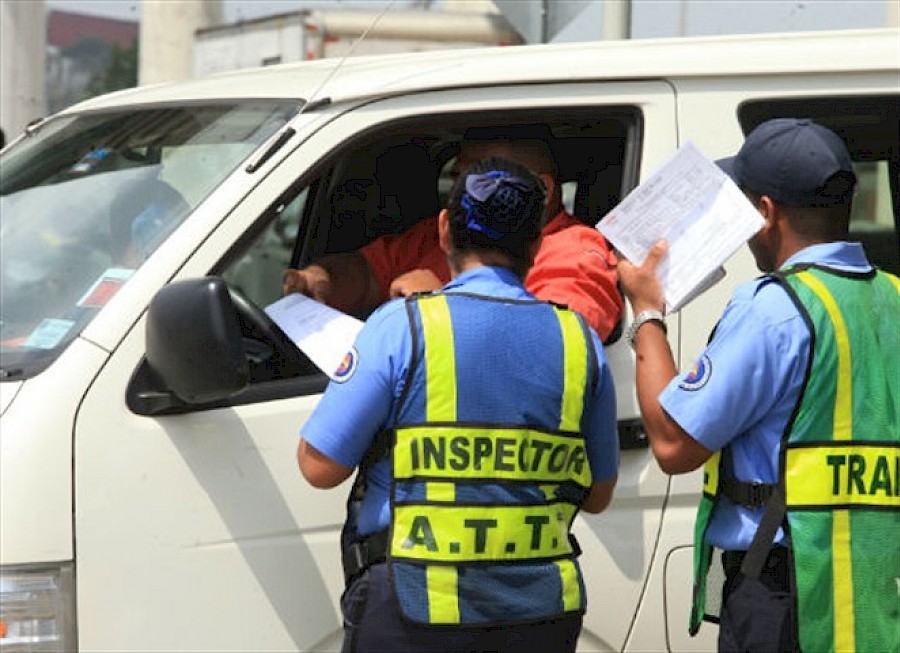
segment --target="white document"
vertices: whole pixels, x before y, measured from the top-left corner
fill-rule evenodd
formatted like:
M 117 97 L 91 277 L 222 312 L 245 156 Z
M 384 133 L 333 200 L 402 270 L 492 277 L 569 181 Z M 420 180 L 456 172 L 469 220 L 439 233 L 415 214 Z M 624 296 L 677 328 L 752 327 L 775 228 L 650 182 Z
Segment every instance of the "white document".
M 331 378 L 350 350 L 364 322 L 298 293 L 292 293 L 266 307 L 265 311 L 271 318 L 309 358 L 317 366 Z
M 732 180 L 714 163 L 706 158 L 693 143 L 687 142 L 659 169 L 636 188 L 598 224 L 597 228 L 627 259 L 639 265 L 643 263 L 651 246 L 661 238 L 668 242 L 668 252 L 658 268 L 668 310 L 676 311 L 722 278 L 725 272 L 722 266 L 731 255 L 763 226 L 763 219 Z

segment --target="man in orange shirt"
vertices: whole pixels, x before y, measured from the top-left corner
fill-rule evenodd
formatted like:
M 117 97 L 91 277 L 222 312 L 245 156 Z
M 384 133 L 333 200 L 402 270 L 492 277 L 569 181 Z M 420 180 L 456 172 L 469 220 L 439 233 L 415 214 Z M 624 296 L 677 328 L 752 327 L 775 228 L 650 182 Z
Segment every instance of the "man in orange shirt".
M 616 259 L 602 235 L 595 229 L 584 224 L 563 209 L 552 154 L 546 142 L 538 139 L 499 139 L 464 141 L 453 170 L 457 174 L 476 161 L 493 156 L 503 157 L 524 164 L 541 179 L 547 188 L 547 222 L 543 228 L 541 244 L 533 265 L 525 280 L 526 289 L 540 299 L 562 305 L 580 313 L 605 342 L 621 319 L 622 299 L 617 287 Z M 366 314 L 388 299 L 441 288 L 450 280 L 450 270 L 438 239 L 437 216 L 420 221 L 402 234 L 383 236 L 357 251 L 324 256 L 305 268 L 286 270 L 284 277 L 284 293 L 301 292 L 347 313 Z

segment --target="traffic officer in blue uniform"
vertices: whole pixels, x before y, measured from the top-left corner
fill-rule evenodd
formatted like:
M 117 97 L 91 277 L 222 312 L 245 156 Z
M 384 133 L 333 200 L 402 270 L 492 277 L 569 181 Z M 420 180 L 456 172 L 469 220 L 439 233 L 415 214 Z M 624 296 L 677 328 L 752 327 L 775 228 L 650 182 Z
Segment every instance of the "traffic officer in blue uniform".
M 347 586 L 342 598 L 346 651 L 410 653 L 457 651 L 574 652 L 586 604 L 577 543 L 569 530 L 579 508 L 596 514 L 607 507 L 616 481 L 618 458 L 614 388 L 601 343 L 579 314 L 535 299 L 522 284 L 537 248 L 545 210 L 545 191 L 539 179 L 518 163 L 490 157 L 460 176 L 439 219 L 440 245 L 447 254 L 453 278 L 441 291 L 390 301 L 370 317 L 303 431 L 297 458 L 304 477 L 317 488 L 334 487 L 360 468 L 349 501 L 342 545 Z
M 763 228 L 748 242 L 759 268 L 766 274 L 738 288 L 693 369 L 679 376 L 665 334 L 662 290 L 655 271 L 666 245 L 657 243 L 642 266 L 620 261 L 620 280 L 637 316 L 630 332 L 637 356 L 637 391 L 652 449 L 663 470 L 671 474 L 687 473 L 705 464 L 704 487 L 696 529 L 694 607 L 689 628 L 694 635 L 704 619 L 720 623 L 719 651 L 900 651 L 900 610 L 895 583 L 900 574 L 900 495 L 897 477 L 900 457 L 900 328 L 900 280 L 871 267 L 859 243 L 846 242 L 855 177 L 850 156 L 840 136 L 809 120 L 773 119 L 752 130 L 737 156 L 720 162 L 765 219 Z

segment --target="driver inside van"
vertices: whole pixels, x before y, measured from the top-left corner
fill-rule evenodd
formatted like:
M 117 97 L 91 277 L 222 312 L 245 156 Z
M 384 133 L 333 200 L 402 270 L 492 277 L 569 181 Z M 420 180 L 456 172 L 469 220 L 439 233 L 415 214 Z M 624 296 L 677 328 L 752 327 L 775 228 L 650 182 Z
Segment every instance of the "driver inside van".
M 158 179 L 141 181 L 139 185 L 119 194 L 113 201 L 110 207 L 110 227 L 111 255 L 116 262 L 129 268 L 137 268 L 163 241 L 180 223 L 190 208 L 184 198 L 172 186 Z
M 541 245 L 525 283 L 526 289 L 540 299 L 564 306 L 581 314 L 604 342 L 612 334 L 621 317 L 622 299 L 617 287 L 616 260 L 603 236 L 595 229 L 586 225 L 563 208 L 555 161 L 547 141 L 530 131 L 491 138 L 468 132 L 453 166 L 452 175 L 456 176 L 475 161 L 493 156 L 503 157 L 526 166 L 541 179 L 547 190 L 547 221 L 541 232 Z M 364 316 L 390 298 L 439 289 L 450 280 L 450 271 L 438 240 L 437 215 L 420 221 L 399 235 L 384 235 L 356 251 L 325 255 L 305 268 L 285 270 L 283 293 L 299 292 L 347 313 Z

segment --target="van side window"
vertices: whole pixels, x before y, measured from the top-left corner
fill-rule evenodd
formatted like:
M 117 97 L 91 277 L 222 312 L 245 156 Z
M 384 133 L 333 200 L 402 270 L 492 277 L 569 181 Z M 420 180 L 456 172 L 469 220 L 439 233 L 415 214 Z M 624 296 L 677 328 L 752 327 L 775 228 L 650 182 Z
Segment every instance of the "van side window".
M 850 239 L 862 243 L 870 262 L 877 267 L 900 275 L 900 99 L 896 96 L 870 97 L 810 98 L 788 100 L 748 102 L 739 109 L 739 119 L 745 134 L 767 119 L 779 117 L 801 117 L 810 118 L 832 129 L 844 139 L 853 159 L 858 182 L 850 225 Z
M 883 159 L 876 161 L 856 162 L 854 166 L 858 181 L 858 185 L 854 199 L 850 226 L 851 238 L 862 242 L 870 260 L 874 265 L 896 274 L 900 274 L 900 244 L 895 226 L 896 187 L 892 196 L 890 176 L 891 161 Z M 896 182 L 897 171 L 895 166 L 894 177 Z
M 248 299 L 260 307 L 265 307 L 280 298 L 282 293 L 282 273 L 290 264 L 300 227 L 300 223 L 309 193 L 309 187 L 304 187 L 294 197 L 274 208 L 275 217 L 255 239 L 243 255 L 221 274 L 231 288 L 240 292 Z
M 326 254 L 356 250 L 380 236 L 400 233 L 421 220 L 435 216 L 446 201 L 452 182 L 449 171 L 465 134 L 474 127 L 495 126 L 501 135 L 509 124 L 547 124 L 566 209 L 593 226 L 637 181 L 639 147 L 625 147 L 630 135 L 638 134 L 639 114 L 633 108 L 606 108 L 562 109 L 556 117 L 549 111 L 511 116 L 494 112 L 463 114 L 451 126 L 445 116 L 385 128 L 381 133 L 367 133 L 334 149 L 312 180 L 298 179 L 294 188 L 288 189 L 260 216 L 255 227 L 241 238 L 210 273 L 223 277 L 233 294 L 251 367 L 250 387 L 229 400 L 234 404 L 321 392 L 327 379 L 323 373 L 291 355 L 293 349 L 263 310 L 282 296 L 283 271 L 290 267 L 299 268 Z

